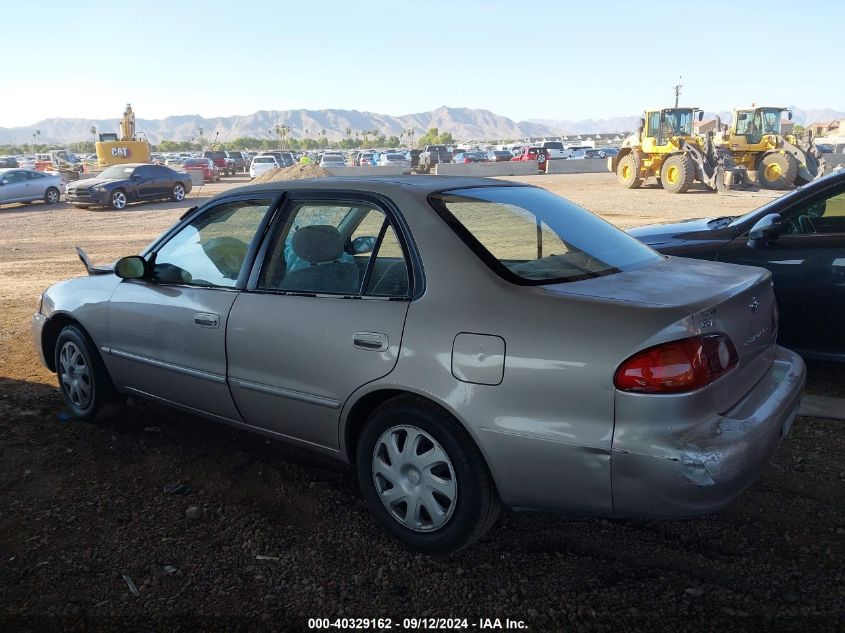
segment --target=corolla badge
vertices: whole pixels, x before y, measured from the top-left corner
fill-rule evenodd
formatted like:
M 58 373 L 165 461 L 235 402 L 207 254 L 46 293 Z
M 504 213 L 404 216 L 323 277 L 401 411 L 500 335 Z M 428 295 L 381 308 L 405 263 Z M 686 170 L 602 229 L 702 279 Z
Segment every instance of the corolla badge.
M 751 311 L 755 313 L 758 312 L 758 311 L 760 307 L 760 303 L 756 296 L 751 298 L 752 299 L 748 307 L 749 307 Z

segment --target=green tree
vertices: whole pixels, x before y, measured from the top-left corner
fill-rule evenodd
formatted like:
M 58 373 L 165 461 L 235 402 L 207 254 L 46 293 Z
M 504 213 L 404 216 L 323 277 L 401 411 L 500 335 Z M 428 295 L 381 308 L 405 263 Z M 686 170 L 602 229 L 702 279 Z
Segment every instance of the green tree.
M 388 138 L 386 142 L 386 146 L 390 148 L 395 148 L 399 147 L 400 143 L 400 138 L 394 135 L 393 135 Z

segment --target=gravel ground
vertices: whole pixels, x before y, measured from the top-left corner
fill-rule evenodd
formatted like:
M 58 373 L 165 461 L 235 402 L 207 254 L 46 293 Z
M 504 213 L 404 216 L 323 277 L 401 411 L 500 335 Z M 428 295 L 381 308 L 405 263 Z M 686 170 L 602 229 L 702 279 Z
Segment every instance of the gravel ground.
M 36 363 L 27 325 L 39 292 L 49 283 L 81 272 L 71 247 L 78 242 L 89 247 L 96 262 L 139 250 L 185 209 L 164 203 L 131 208 L 121 213 L 18 207 L 0 208 L 0 448 L 0 625 L 3 631 L 68 630 L 308 630 L 308 617 L 392 617 L 392 630 L 403 630 L 403 617 L 468 617 L 471 630 L 483 618 L 522 620 L 531 631 L 841 631 L 845 626 L 845 436 L 843 422 L 800 418 L 759 481 L 723 513 L 689 521 L 611 520 L 537 513 L 507 513 L 481 543 L 459 557 L 440 558 L 409 554 L 391 541 L 368 514 L 351 471 L 343 465 L 292 447 L 139 401 L 99 426 L 68 418 L 52 377 Z M 551 177 L 544 184 L 618 223 L 745 212 L 764 201 L 752 194 L 667 196 L 663 191 L 618 189 L 604 174 Z M 835 366 L 810 364 L 811 384 L 816 392 L 840 396 L 845 373 Z M 618 208 L 629 209 L 625 217 L 612 217 Z M 225 186 L 205 187 L 203 196 Z

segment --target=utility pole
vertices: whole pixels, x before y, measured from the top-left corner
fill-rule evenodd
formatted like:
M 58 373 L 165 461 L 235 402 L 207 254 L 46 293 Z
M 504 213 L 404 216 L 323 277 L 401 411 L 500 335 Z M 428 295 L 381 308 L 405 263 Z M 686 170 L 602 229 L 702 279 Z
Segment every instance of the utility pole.
M 679 102 L 679 96 L 681 91 L 682 85 L 680 82 L 681 80 L 681 76 L 679 76 L 679 80 L 677 84 L 673 86 L 675 97 L 675 108 L 678 108 Z

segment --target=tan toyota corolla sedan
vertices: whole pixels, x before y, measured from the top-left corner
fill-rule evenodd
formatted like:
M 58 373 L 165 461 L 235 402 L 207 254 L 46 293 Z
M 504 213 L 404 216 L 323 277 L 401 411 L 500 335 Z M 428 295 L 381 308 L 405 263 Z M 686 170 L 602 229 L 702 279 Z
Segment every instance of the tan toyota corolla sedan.
M 46 366 L 55 371 L 69 408 L 88 420 L 121 395 L 141 396 L 332 455 L 355 465 L 363 494 L 381 524 L 404 544 L 419 551 L 451 552 L 473 543 L 491 527 L 501 506 L 553 509 L 609 516 L 694 516 L 719 510 L 740 494 L 765 467 L 796 415 L 806 373 L 800 357 L 776 345 L 777 315 L 769 273 L 763 269 L 662 256 L 581 208 L 541 188 L 495 180 L 416 176 L 400 178 L 325 179 L 282 182 L 235 189 L 191 210 L 141 254 L 98 269 L 83 257 L 90 275 L 56 284 L 46 291 L 33 321 L 33 339 Z

